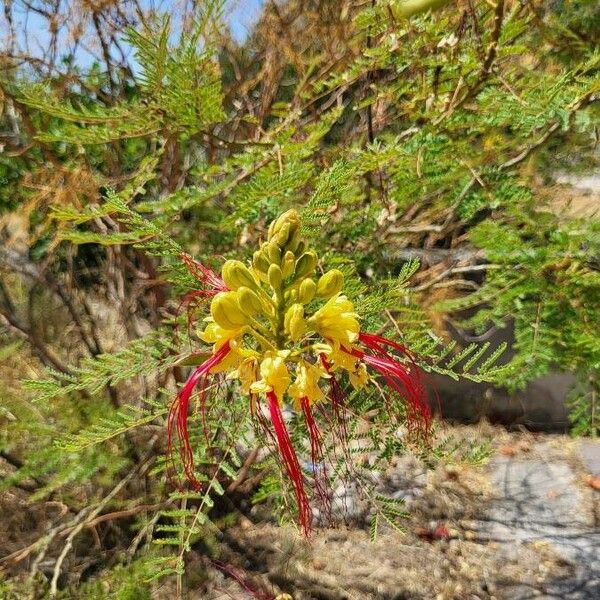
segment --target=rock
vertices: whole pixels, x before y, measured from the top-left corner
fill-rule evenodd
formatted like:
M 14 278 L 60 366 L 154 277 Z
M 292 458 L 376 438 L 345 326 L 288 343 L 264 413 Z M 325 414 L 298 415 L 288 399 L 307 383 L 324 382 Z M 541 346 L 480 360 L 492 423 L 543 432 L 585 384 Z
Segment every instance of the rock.
M 589 474 L 593 475 L 595 477 L 600 477 L 600 441 L 587 439 L 579 440 L 578 446 L 579 452 L 585 467 Z
M 545 461 L 540 459 L 516 460 L 510 457 L 499 456 L 490 464 L 490 477 L 497 491 L 497 498 L 488 511 L 488 520 L 480 524 L 480 534 L 499 543 L 502 551 L 512 560 L 518 560 L 522 547 L 527 544 L 541 552 L 551 551 L 572 566 L 573 576 L 553 581 L 543 586 L 542 598 L 560 598 L 566 600 L 591 600 L 600 598 L 600 531 L 595 527 L 592 511 L 587 509 L 584 496 L 578 485 L 579 479 L 567 462 Z M 505 591 L 507 599 L 518 600 L 531 597 L 534 590 L 530 586 L 517 585 Z

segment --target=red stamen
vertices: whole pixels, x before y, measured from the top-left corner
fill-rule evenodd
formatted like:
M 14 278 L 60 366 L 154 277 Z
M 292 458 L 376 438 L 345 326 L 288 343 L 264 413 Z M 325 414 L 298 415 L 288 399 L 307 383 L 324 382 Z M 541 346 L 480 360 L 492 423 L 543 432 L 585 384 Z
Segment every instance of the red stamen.
M 311 450 L 311 460 L 314 476 L 315 488 L 321 502 L 321 507 L 325 518 L 331 518 L 331 495 L 328 488 L 325 464 L 323 452 L 321 435 L 313 415 L 309 400 L 306 396 L 301 399 L 301 406 L 307 427 Z
M 335 414 L 339 421 L 343 421 L 340 416 L 345 403 L 345 395 L 339 383 L 333 373 L 331 364 L 324 353 L 320 353 L 320 359 L 326 371 L 330 376 L 330 397 Z
M 188 331 L 191 335 L 193 320 L 193 310 L 205 300 L 214 296 L 218 293 L 224 291 L 229 291 L 221 277 L 209 268 L 193 258 L 187 253 L 181 253 L 180 257 L 183 263 L 192 276 L 203 286 L 201 289 L 191 291 L 183 297 L 177 309 L 177 315 L 185 305 L 187 308 Z
M 187 253 L 182 253 L 180 256 L 182 261 L 192 276 L 207 289 L 200 290 L 207 296 L 212 296 L 222 291 L 227 291 L 228 289 L 221 277 L 209 268 L 193 258 Z
M 298 509 L 300 526 L 304 535 L 308 536 L 310 531 L 312 516 L 307 496 L 304 487 L 303 477 L 298 460 L 285 424 L 277 396 L 273 391 L 267 392 L 267 397 L 269 412 L 276 438 L 278 447 L 287 473 L 295 493 Z
M 357 349 L 346 351 L 362 360 L 381 374 L 390 388 L 402 395 L 407 400 L 407 428 L 412 432 L 417 432 L 427 437 L 430 433 L 432 418 L 432 413 L 427 396 L 421 381 L 420 372 L 410 352 L 402 345 L 381 336 L 367 333 L 360 333 L 359 340 L 373 352 L 373 356 Z M 388 346 L 400 351 L 411 364 L 406 365 L 387 352 L 384 346 Z
M 195 475 L 193 452 L 189 438 L 188 421 L 189 402 L 196 386 L 200 385 L 203 419 L 204 421 L 204 408 L 208 378 L 211 369 L 222 361 L 230 351 L 230 346 L 228 341 L 219 350 L 203 363 L 196 368 L 176 397 L 170 408 L 167 421 L 167 460 L 172 464 L 168 474 L 169 479 L 172 479 L 172 474 L 176 469 L 173 458 L 174 434 L 176 428 L 179 445 L 179 452 L 186 477 L 194 490 L 198 490 L 202 487 Z
M 344 416 L 345 398 L 345 393 L 332 370 L 332 366 L 325 354 L 321 352 L 320 359 L 323 367 L 330 376 L 330 390 L 329 388 L 331 404 L 334 416 L 339 427 L 334 427 L 332 423 L 332 431 L 336 431 L 339 433 L 338 437 L 345 455 L 350 465 L 351 459 L 347 442 L 348 438 L 346 420 Z

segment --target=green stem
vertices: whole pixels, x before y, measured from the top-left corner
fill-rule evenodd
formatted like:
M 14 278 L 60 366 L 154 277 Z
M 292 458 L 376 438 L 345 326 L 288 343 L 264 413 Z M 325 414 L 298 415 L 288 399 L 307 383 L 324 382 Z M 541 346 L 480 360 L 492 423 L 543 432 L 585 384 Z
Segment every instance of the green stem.
M 276 301 L 276 317 L 277 321 L 276 330 L 276 340 L 278 348 L 283 349 L 285 341 L 285 329 L 284 325 L 285 315 L 285 310 L 286 308 L 285 303 L 284 296 L 281 290 L 275 291 Z

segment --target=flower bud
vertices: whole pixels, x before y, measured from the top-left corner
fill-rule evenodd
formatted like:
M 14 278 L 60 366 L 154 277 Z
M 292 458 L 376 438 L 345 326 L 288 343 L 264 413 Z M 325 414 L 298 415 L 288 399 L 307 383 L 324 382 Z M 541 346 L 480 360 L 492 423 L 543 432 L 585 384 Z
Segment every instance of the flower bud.
M 295 257 L 294 253 L 288 250 L 285 254 L 282 263 L 282 275 L 283 281 L 289 277 L 294 273 L 295 263 Z
M 211 303 L 211 315 L 215 322 L 224 329 L 231 330 L 238 329 L 248 324 L 248 316 L 241 311 L 238 301 L 236 292 L 219 292 L 213 299 Z
M 303 253 L 296 262 L 294 278 L 297 281 L 310 274 L 315 270 L 317 262 L 317 257 L 315 253 L 311 251 Z
M 242 311 L 249 316 L 253 316 L 261 312 L 263 308 L 260 299 L 256 293 L 247 287 L 240 287 L 237 292 L 239 304 Z
M 299 287 L 298 294 L 298 300 L 303 304 L 308 304 L 315 296 L 317 287 L 313 279 L 308 278 L 304 279 Z
M 281 257 L 281 249 L 278 245 L 275 240 L 271 240 L 273 241 L 269 242 L 266 248 L 266 253 L 270 263 L 273 264 L 279 264 Z
M 283 249 L 286 245 L 288 241 L 290 234 L 290 223 L 284 223 L 277 233 L 275 233 L 272 239 L 276 242 L 279 247 Z
M 390 13 L 397 19 L 405 19 L 417 14 L 420 14 L 429 11 L 433 12 L 447 4 L 449 0 L 406 0 L 402 2 L 390 3 Z
M 256 288 L 256 282 L 251 272 L 242 262 L 235 260 L 229 260 L 224 263 L 222 270 L 222 276 L 225 283 L 230 290 L 236 290 L 242 286 L 252 288 Z
M 289 304 L 294 303 L 298 301 L 298 292 L 297 288 L 292 288 L 285 291 L 284 297 L 285 303 L 289 305 Z
M 319 278 L 316 290 L 316 295 L 321 298 L 329 298 L 340 292 L 343 286 L 344 277 L 342 272 L 336 269 L 332 269 Z
M 286 311 L 284 319 L 284 327 L 290 338 L 294 342 L 300 339 L 306 330 L 306 323 L 304 319 L 304 308 L 301 304 L 295 303 Z
M 258 273 L 262 273 L 266 274 L 270 265 L 270 262 L 262 251 L 256 251 L 253 255 L 253 267 Z
M 289 236 L 293 235 L 295 231 L 299 229 L 300 219 L 296 210 L 292 209 L 284 213 L 272 223 L 269 229 L 268 239 L 270 240 L 279 235 L 287 225 L 287 233 L 279 238 L 283 240 L 282 247 L 288 241 Z
M 293 252 L 297 251 L 301 242 L 301 234 L 300 227 L 290 234 L 290 236 L 286 245 L 286 249 Z M 303 248 L 297 253 L 302 255 Z
M 269 285 L 275 290 L 279 290 L 281 286 L 282 282 L 282 272 L 280 267 L 276 264 L 272 264 L 269 268 L 267 276 Z

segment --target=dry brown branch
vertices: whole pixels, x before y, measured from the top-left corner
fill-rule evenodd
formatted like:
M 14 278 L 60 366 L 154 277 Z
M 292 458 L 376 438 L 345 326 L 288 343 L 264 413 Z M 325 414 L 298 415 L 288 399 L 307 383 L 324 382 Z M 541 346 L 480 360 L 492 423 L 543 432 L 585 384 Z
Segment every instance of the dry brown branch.
M 109 504 L 125 487 L 134 477 L 141 476 L 150 468 L 154 461 L 154 452 L 153 448 L 158 438 L 155 436 L 150 442 L 148 451 L 145 453 L 137 467 L 133 469 L 100 501 L 93 510 L 89 510 L 80 518 L 80 522 L 73 526 L 67 535 L 67 539 L 63 549 L 56 560 L 50 585 L 49 593 L 50 597 L 55 597 L 58 591 L 57 585 L 63 562 L 70 551 L 72 547 L 74 538 L 86 527 L 94 527 L 91 524 L 98 516 L 107 504 Z

